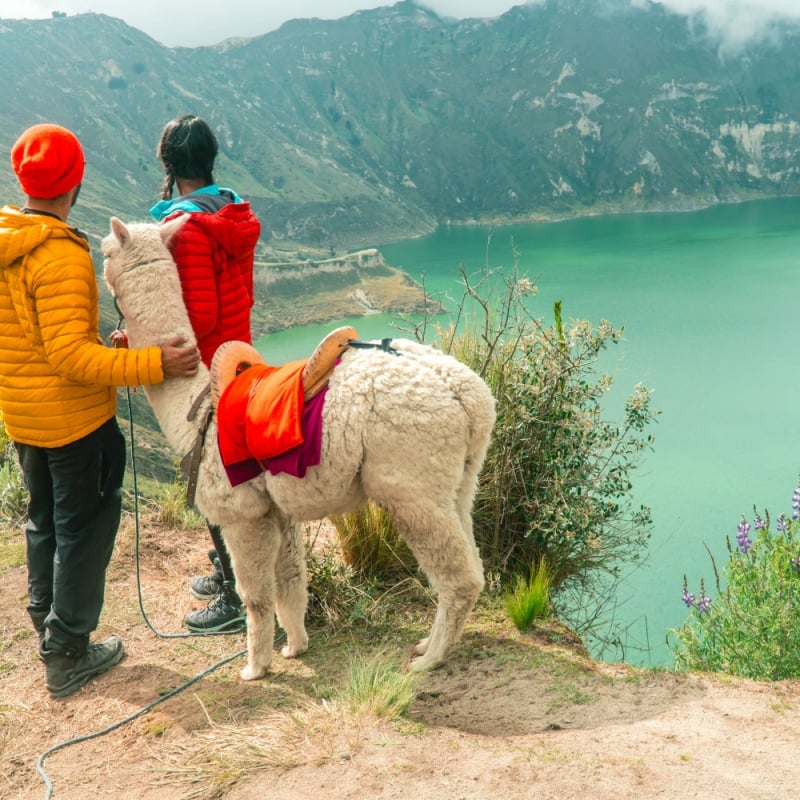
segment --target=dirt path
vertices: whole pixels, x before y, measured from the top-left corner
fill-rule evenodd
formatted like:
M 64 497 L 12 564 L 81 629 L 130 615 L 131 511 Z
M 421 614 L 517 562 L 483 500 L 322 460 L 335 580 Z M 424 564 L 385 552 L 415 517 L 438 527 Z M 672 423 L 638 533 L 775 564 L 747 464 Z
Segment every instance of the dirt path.
M 800 767 L 795 756 L 800 739 L 799 690 L 797 685 L 722 684 L 694 677 L 682 679 L 662 674 L 631 683 L 624 675 L 601 680 L 604 688 L 587 704 L 567 702 L 553 711 L 547 676 L 531 674 L 513 678 L 470 668 L 455 676 L 434 676 L 411 716 L 426 723 L 425 735 L 413 736 L 376 732 L 352 758 L 343 758 L 321 766 L 303 766 L 275 776 L 267 783 L 255 780 L 226 796 L 233 800 L 256 800 L 265 796 L 265 785 L 271 800 L 354 798 L 418 798 L 422 800 L 608 800 L 658 798 L 668 800 L 785 800 L 796 796 Z
M 317 636 L 307 657 L 293 662 L 277 661 L 269 680 L 244 685 L 237 679 L 242 660 L 233 661 L 141 717 L 105 735 L 66 747 L 45 758 L 54 800 L 186 800 L 190 798 L 238 800 L 318 800 L 412 798 L 416 800 L 650 800 L 784 800 L 796 796 L 800 775 L 800 682 L 767 684 L 593 663 L 572 642 L 521 636 L 509 626 L 489 626 L 475 619 L 447 666 L 422 678 L 407 720 L 391 724 L 339 716 L 319 696 L 336 677 L 322 659 L 326 638 Z M 0 675 L 0 795 L 8 800 L 45 798 L 46 786 L 34 764 L 48 748 L 113 724 L 245 645 L 241 635 L 210 640 L 157 638 L 141 623 L 129 547 L 121 546 L 112 566 L 102 632 L 119 631 L 127 645 L 128 658 L 117 668 L 64 701 L 49 701 L 24 610 L 25 567 L 6 568 L 0 577 L 2 671 Z M 178 631 L 189 601 L 184 589 L 187 576 L 203 568 L 204 546 L 185 533 L 150 549 L 144 579 L 154 616 L 163 628 Z M 234 758 L 255 750 L 262 753 L 233 788 L 226 788 Z

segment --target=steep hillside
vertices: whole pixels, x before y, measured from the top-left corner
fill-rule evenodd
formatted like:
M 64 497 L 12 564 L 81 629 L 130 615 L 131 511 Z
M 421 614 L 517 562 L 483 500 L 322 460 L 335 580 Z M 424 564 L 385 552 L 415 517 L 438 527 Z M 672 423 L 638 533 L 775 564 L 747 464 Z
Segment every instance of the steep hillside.
M 726 52 L 697 25 L 652 3 L 635 8 L 623 1 L 556 0 L 517 7 L 494 20 L 445 20 L 408 0 L 334 21 L 300 20 L 265 35 L 202 48 L 167 48 L 118 20 L 99 14 L 0 23 L 0 63 L 6 76 L 0 94 L 5 112 L 0 121 L 0 146 L 8 148 L 21 128 L 40 119 L 55 119 L 76 129 L 87 146 L 89 165 L 78 221 L 93 233 L 105 230 L 109 214 L 143 218 L 161 183 L 153 151 L 160 127 L 172 116 L 190 109 L 207 117 L 219 133 L 223 151 L 217 177 L 251 199 L 265 226 L 261 258 L 275 260 L 301 245 L 334 254 L 429 231 L 441 223 L 516 219 L 621 209 L 686 208 L 749 197 L 799 192 L 800 100 L 796 91 L 800 50 L 798 27 L 786 25 L 747 51 Z M 0 189 L 7 198 L 16 196 L 12 174 L 0 172 Z

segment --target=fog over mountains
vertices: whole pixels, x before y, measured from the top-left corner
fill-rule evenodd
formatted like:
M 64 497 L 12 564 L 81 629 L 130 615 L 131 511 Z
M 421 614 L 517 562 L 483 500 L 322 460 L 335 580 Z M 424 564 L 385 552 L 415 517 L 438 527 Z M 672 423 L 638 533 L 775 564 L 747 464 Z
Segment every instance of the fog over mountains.
M 119 20 L 97 13 L 34 21 L 0 20 L 0 59 L 5 77 L 1 87 L 0 145 L 7 151 L 20 131 L 36 121 L 53 120 L 75 129 L 85 145 L 89 166 L 75 221 L 98 237 L 107 231 L 109 215 L 143 219 L 162 182 L 154 147 L 165 120 L 189 110 L 208 118 L 221 139 L 218 179 L 250 199 L 265 226 L 260 258 L 294 244 L 336 253 L 432 231 L 437 225 L 475 221 L 510 221 L 619 210 L 684 209 L 754 197 L 796 194 L 800 191 L 800 91 L 800 28 L 787 24 L 748 47 L 731 50 L 686 19 L 650 2 L 635 9 L 623 1 L 553 0 L 515 8 L 495 20 L 450 20 L 408 1 L 331 21 L 294 21 L 266 35 L 200 48 L 167 48 Z M 0 173 L 2 196 L 15 203 L 20 197 L 9 167 Z

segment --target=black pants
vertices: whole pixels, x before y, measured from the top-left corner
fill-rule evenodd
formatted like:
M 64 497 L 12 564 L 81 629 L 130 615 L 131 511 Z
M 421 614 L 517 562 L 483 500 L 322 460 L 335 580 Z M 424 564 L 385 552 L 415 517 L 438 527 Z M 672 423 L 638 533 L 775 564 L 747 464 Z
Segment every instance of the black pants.
M 15 444 L 25 483 L 30 495 L 26 532 L 29 606 L 28 610 L 32 617 L 45 613 L 45 648 L 50 651 L 83 653 L 88 645 L 90 633 L 96 629 L 104 601 L 105 577 L 115 541 L 121 514 L 121 490 L 125 467 L 125 439 L 113 418 L 82 439 L 59 448 L 43 448 L 29 445 Z
M 231 560 L 222 536 L 222 530 L 220 526 L 213 525 L 207 521 L 207 524 L 220 566 L 220 570 L 224 581 L 234 583 L 235 581 Z

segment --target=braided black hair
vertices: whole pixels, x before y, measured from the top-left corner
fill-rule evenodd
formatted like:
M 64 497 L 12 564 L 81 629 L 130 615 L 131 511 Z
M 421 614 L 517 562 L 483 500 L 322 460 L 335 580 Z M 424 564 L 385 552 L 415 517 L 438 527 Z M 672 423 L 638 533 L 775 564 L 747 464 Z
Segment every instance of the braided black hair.
M 209 125 L 202 119 L 193 114 L 185 114 L 174 119 L 167 123 L 162 132 L 157 149 L 157 156 L 162 162 L 165 172 L 165 178 L 161 192 L 161 199 L 171 200 L 176 179 L 203 179 L 207 185 L 213 183 L 213 172 L 215 159 L 218 153 L 218 142 Z

